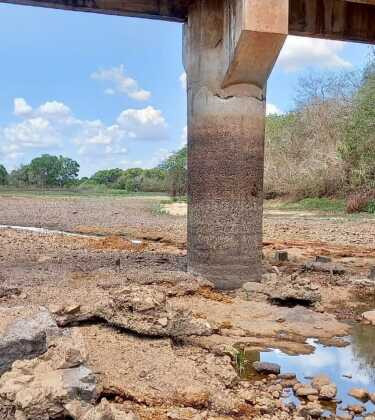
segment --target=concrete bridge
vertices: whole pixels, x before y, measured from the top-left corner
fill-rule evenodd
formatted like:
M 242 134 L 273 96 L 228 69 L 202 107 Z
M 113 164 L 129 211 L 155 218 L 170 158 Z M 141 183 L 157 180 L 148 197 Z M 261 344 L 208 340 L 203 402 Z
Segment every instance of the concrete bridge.
M 247 281 L 258 281 L 261 275 L 262 216 L 266 82 L 288 34 L 331 39 L 375 43 L 375 0 L 42 0 L 0 0 L 0 2 L 166 20 L 184 22 L 184 61 L 188 84 L 188 163 L 189 189 L 188 234 L 188 269 L 213 281 L 219 288 L 228 289 L 237 287 Z

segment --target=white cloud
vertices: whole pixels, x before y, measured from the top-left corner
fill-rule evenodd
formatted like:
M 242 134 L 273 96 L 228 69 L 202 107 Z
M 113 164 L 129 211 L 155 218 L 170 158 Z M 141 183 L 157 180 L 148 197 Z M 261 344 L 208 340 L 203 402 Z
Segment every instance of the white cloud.
M 128 77 L 125 73 L 124 65 L 120 65 L 120 66 L 107 69 L 101 69 L 91 74 L 91 79 L 102 81 L 106 81 L 112 83 L 113 87 L 105 89 L 105 93 L 109 95 L 114 95 L 115 93 L 124 94 L 133 99 L 140 101 L 145 101 L 149 100 L 152 93 L 139 87 L 138 83 L 134 78 Z
M 187 126 L 185 126 L 182 131 L 181 138 L 181 145 L 182 147 L 186 145 L 187 143 Z
M 282 115 L 283 113 L 277 106 L 271 103 L 267 103 L 266 106 L 266 114 L 269 115 Z
M 186 90 L 187 88 L 187 76 L 186 72 L 184 72 L 180 75 L 179 80 L 183 89 Z
M 156 109 L 151 106 L 149 106 L 143 109 L 128 109 L 122 112 L 118 117 L 117 122 L 122 129 L 126 132 L 128 137 L 135 139 L 146 140 L 163 140 L 167 138 L 167 125 L 164 117 L 161 111 Z
M 24 98 L 15 98 L 14 101 L 14 114 L 18 116 L 22 116 L 30 114 L 32 111 L 32 107 L 28 104 Z
M 117 166 L 128 152 L 129 143 L 133 141 L 151 140 L 156 141 L 168 139 L 167 124 L 162 112 L 150 106 L 142 109 L 125 109 L 112 124 L 106 124 L 100 120 L 83 120 L 76 118 L 70 108 L 62 102 L 54 101 L 48 101 L 33 110 L 24 99 L 14 101 L 14 112 L 20 117 L 21 121 L 0 128 L 0 155 L 6 160 L 28 159 L 36 153 L 62 153 L 67 150 L 70 156 L 86 162 L 88 167 L 92 168 L 100 166 L 104 167 Z
M 62 142 L 58 132 L 48 120 L 41 117 L 32 117 L 17 124 L 13 124 L 3 129 L 3 135 L 5 142 L 2 148 L 4 152 L 9 151 L 13 152 L 22 150 L 23 149 L 38 149 L 47 148 L 51 146 L 57 146 Z
M 317 39 L 313 38 L 289 36 L 282 50 L 277 63 L 287 71 L 292 72 L 297 71 L 305 67 L 334 68 L 348 68 L 352 67 L 352 64 L 341 57 L 340 54 L 345 46 L 345 42 Z
M 66 121 L 71 116 L 71 112 L 70 108 L 61 102 L 55 101 L 50 101 L 43 104 L 36 110 L 36 114 L 42 116 L 46 118 L 58 120 L 62 120 Z

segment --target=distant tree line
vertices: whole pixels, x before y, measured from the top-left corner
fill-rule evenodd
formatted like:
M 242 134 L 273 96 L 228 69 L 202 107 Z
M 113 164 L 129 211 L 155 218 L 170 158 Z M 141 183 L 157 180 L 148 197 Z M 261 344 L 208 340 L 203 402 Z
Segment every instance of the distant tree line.
M 102 170 L 89 177 L 78 178 L 80 167 L 79 163 L 67 157 L 44 154 L 32 160 L 29 164 L 23 165 L 9 173 L 4 166 L 0 164 L 0 185 L 7 185 L 15 187 L 62 188 L 73 187 L 83 189 L 92 189 L 98 187 L 123 190 L 129 192 L 168 192 L 172 197 L 184 196 L 186 192 L 186 146 L 179 151 L 174 153 L 158 166 L 151 169 L 134 168 L 123 170 L 118 168 Z

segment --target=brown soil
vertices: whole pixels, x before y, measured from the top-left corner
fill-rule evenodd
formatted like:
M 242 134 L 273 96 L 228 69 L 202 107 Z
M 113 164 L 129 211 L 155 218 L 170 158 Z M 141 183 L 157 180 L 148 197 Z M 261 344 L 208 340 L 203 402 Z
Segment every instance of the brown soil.
M 18 288 L 20 292 L 0 298 L 0 306 L 79 305 L 83 310 L 103 299 L 103 291 L 121 292 L 122 288 L 134 284 L 156 286 L 167 295 L 170 303 L 175 308 L 191 311 L 195 318 L 207 320 L 213 327 L 214 334 L 207 337 L 187 337 L 180 340 L 144 337 L 100 323 L 79 326 L 87 347 L 89 364 L 99 377 L 102 394 L 137 412 L 144 419 L 166 419 L 170 409 L 191 408 L 201 415 L 205 412 L 225 418 L 263 418 L 256 404 L 246 406 L 238 396 L 242 389 L 226 350 L 239 342 L 250 348 L 279 348 L 289 353 L 311 352 L 312 348 L 304 342 L 307 337 L 316 337 L 326 342 L 336 335 L 346 335 L 348 327 L 335 319 L 357 319 L 359 313 L 375 304 L 371 287 L 363 286 L 359 290 L 354 280 L 365 278 L 375 261 L 375 220 L 342 220 L 305 216 L 265 216 L 264 271 L 273 272 L 272 266 L 277 266 L 281 276 L 287 280 L 292 274 L 308 280 L 322 292 L 322 303 L 318 308 L 282 307 L 271 304 L 264 296 L 249 297 L 242 291 L 223 293 L 204 285 L 194 286 L 197 280 L 186 272 L 185 218 L 154 214 L 155 200 L 138 198 L 46 198 L 0 197 L 0 224 L 36 226 L 105 236 L 97 238 L 84 238 L 55 235 L 43 235 L 6 229 L 0 230 L 0 279 L 3 287 Z M 318 255 L 326 255 L 345 267 L 346 273 L 342 276 L 313 272 L 303 272 L 303 265 Z M 281 249 L 289 251 L 289 262 L 277 263 L 274 259 L 274 252 Z M 143 244 L 134 244 L 130 239 L 141 239 Z

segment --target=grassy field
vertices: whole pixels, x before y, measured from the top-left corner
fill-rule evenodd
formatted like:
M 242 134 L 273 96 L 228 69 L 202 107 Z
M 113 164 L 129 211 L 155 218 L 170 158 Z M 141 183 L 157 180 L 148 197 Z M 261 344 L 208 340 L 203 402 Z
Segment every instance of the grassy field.
M 120 197 L 163 197 L 167 198 L 167 194 L 159 192 L 129 192 L 117 189 L 102 188 L 82 189 L 77 188 L 65 189 L 26 189 L 18 188 L 0 187 L 0 195 L 7 196 L 30 196 L 43 197 L 47 196 L 56 197 L 102 197 L 106 196 L 113 197 L 117 196 Z

